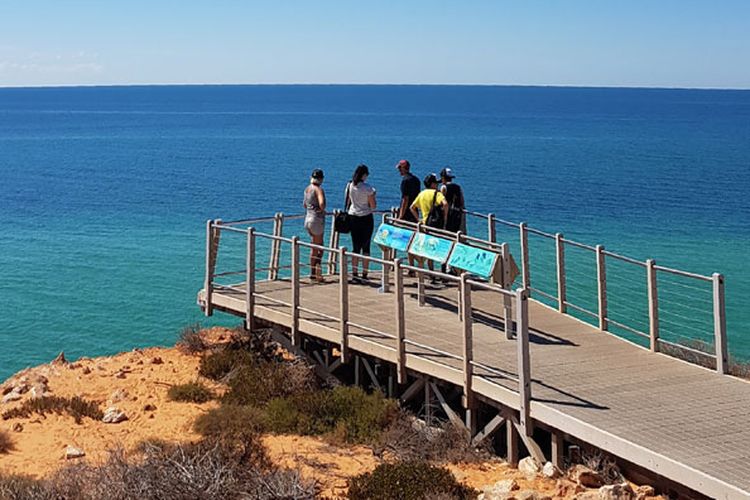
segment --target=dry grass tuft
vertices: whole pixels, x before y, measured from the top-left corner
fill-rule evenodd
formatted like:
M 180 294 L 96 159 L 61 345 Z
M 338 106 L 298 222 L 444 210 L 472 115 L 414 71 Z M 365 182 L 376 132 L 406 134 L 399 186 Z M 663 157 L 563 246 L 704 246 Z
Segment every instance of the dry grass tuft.
M 101 420 L 104 416 L 97 403 L 75 396 L 70 398 L 54 396 L 45 396 L 39 398 L 27 399 L 21 406 L 7 411 L 2 414 L 3 421 L 13 418 L 27 418 L 35 414 L 43 416 L 54 413 L 60 415 L 67 414 L 73 417 L 76 423 L 80 424 L 85 416 L 94 420 Z
M 184 327 L 181 331 L 176 346 L 182 351 L 189 354 L 195 354 L 203 352 L 209 348 L 209 344 L 203 338 L 201 325 L 197 323 Z
M 4 430 L 0 430 L 0 454 L 4 454 L 14 450 L 14 444 L 9 433 Z
M 204 385 L 199 382 L 188 382 L 190 383 L 181 384 L 170 387 L 167 394 L 169 398 L 174 401 L 199 403 L 204 403 L 214 398 L 214 395 L 212 391 Z

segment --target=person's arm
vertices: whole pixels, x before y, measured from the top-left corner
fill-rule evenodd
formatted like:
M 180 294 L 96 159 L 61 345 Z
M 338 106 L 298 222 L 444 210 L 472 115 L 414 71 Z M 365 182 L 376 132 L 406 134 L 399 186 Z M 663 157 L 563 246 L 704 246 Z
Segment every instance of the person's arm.
M 401 201 L 401 203 L 399 209 L 399 214 L 398 218 L 403 219 L 410 208 L 408 204 L 408 196 L 402 196 Z
M 444 228 L 447 222 L 448 218 L 449 207 L 447 202 L 444 198 L 442 201 L 443 219 L 443 228 Z
M 305 201 L 308 187 L 307 189 L 306 187 L 305 190 L 303 192 L 303 196 L 302 205 L 304 209 L 308 209 L 307 208 Z
M 370 208 L 374 210 L 377 208 L 376 195 L 375 189 L 371 192 L 373 193 L 368 196 L 368 203 Z
M 410 210 L 416 220 L 419 221 L 420 219 L 418 211 L 415 205 L 410 206 Z
M 326 211 L 326 199 L 324 191 L 321 187 L 317 187 L 317 195 L 320 208 L 321 211 L 324 212 Z

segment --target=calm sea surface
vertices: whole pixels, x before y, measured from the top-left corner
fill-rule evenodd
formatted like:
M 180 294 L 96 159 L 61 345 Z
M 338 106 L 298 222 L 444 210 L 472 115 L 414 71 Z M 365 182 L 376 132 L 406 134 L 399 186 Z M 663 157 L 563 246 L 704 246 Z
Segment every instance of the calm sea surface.
M 421 86 L 167 86 L 163 87 L 0 89 L 0 380 L 26 366 L 48 361 L 63 349 L 69 357 L 110 353 L 135 347 L 172 343 L 182 326 L 203 320 L 194 300 L 202 284 L 205 220 L 299 211 L 301 192 L 313 167 L 324 168 L 329 195 L 337 206 L 345 180 L 360 161 L 369 164 L 382 207 L 396 203 L 399 180 L 392 165 L 407 157 L 418 176 L 452 165 L 473 209 L 533 226 L 640 259 L 653 256 L 659 264 L 705 274 L 720 272 L 726 275 L 729 345 L 733 355 L 750 359 L 750 270 L 746 265 L 750 239 L 750 91 Z M 710 287 L 664 277 L 664 337 L 710 338 Z M 612 266 L 612 315 L 643 329 L 643 272 Z M 570 296 L 584 305 L 591 304 L 592 259 L 569 252 Z M 552 246 L 542 239 L 532 241 L 532 282 L 552 293 L 555 279 L 548 275 Z M 235 324 L 236 320 L 218 315 L 211 321 Z

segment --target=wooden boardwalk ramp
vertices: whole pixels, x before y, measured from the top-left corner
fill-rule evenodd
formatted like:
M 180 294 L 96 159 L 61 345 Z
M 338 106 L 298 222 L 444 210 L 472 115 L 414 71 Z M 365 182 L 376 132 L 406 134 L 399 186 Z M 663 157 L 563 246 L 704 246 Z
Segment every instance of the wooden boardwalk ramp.
M 432 388 L 448 417 L 463 423 L 478 440 L 505 428 L 510 461 L 518 460 L 519 439 L 532 455 L 561 464 L 565 441 L 582 441 L 712 498 L 750 498 L 750 383 L 648 350 L 529 298 L 526 289 L 507 291 L 494 284 L 443 275 L 445 284 L 429 285 L 432 275 L 394 260 L 372 259 L 373 265 L 381 265 L 387 275 L 365 282 L 353 282 L 338 265 L 321 285 L 300 278 L 300 249 L 310 245 L 273 234 L 271 239 L 291 245 L 290 277 L 279 274 L 268 280 L 262 265 L 256 265 L 256 233 L 248 238 L 246 280 L 225 286 L 216 284 L 212 275 L 197 299 L 208 315 L 217 310 L 240 316 L 251 328 L 259 322 L 281 326 L 289 335 L 289 342 L 301 348 L 310 338 L 333 348 L 327 353 L 334 357 L 321 362 L 331 370 L 353 360 L 364 367 L 375 383 L 382 383 L 390 395 L 407 399 Z M 545 451 L 534 442 L 534 429 L 550 433 L 551 446 Z M 457 388 L 462 404 L 452 406 L 439 387 Z M 368 360 L 378 360 L 391 376 L 385 381 L 377 376 Z M 219 246 L 208 229 L 207 256 Z M 326 247 L 326 252 L 337 252 L 338 263 L 347 261 L 346 252 Z

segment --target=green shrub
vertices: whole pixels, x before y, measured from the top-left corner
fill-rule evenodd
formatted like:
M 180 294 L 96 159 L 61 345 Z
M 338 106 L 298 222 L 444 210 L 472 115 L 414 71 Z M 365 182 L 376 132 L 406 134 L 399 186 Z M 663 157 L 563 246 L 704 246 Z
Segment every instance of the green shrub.
M 199 370 L 200 375 L 213 380 L 218 381 L 224 380 L 232 371 L 241 367 L 253 364 L 255 360 L 253 354 L 245 350 L 229 348 L 227 348 L 205 355 L 201 360 Z
M 328 391 L 318 391 L 293 395 L 286 398 L 276 398 L 269 403 L 266 412 L 266 420 L 269 430 L 280 433 L 295 433 L 305 435 L 318 435 L 327 434 L 335 439 L 349 443 L 374 443 L 397 412 L 395 403 L 384 398 L 381 393 L 367 394 L 359 388 L 340 386 Z
M 204 385 L 199 382 L 191 382 L 189 383 L 181 384 L 170 387 L 167 394 L 169 399 L 175 401 L 199 403 L 204 403 L 214 398 L 213 392 Z
M 97 403 L 89 401 L 77 396 L 71 398 L 52 396 L 44 396 L 44 397 L 28 399 L 19 407 L 7 411 L 2 414 L 3 421 L 13 418 L 27 418 L 34 414 L 44 415 L 54 413 L 60 415 L 66 413 L 70 415 L 74 418 L 76 423 L 81 424 L 83 416 L 96 420 L 101 420 L 104 416 Z
M 9 452 L 14 449 L 14 445 L 10 435 L 7 431 L 0 430 L 0 454 L 4 454 Z
M 194 424 L 194 430 L 206 438 L 218 439 L 224 441 L 258 436 L 264 431 L 264 416 L 263 411 L 255 407 L 231 405 L 222 405 L 221 407 L 213 409 L 198 417 Z
M 388 500 L 424 500 L 438 497 L 442 498 L 463 499 L 475 498 L 478 492 L 459 483 L 449 471 L 422 461 L 410 461 L 390 464 L 386 463 L 380 465 L 371 472 L 354 477 L 349 480 L 348 498 L 353 499 Z
M 260 360 L 256 360 L 255 362 L 238 368 L 228 380 L 229 389 L 221 401 L 227 404 L 235 404 L 260 406 L 264 405 L 274 398 L 285 397 L 305 392 L 309 392 L 317 388 L 316 379 L 310 368 L 303 364 Z

